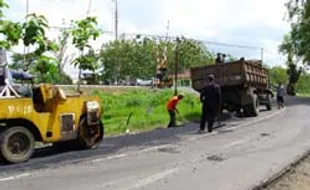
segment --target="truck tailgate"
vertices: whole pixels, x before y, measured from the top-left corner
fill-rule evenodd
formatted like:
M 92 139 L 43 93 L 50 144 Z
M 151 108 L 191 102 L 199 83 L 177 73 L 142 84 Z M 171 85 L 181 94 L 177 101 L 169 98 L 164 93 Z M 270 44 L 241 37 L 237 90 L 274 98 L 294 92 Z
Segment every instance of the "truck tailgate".
M 250 61 L 235 61 L 231 62 L 225 64 L 211 65 L 199 67 L 191 68 L 191 75 L 192 85 L 195 90 L 199 91 L 207 81 L 208 74 L 213 74 L 215 77 L 215 82 L 219 84 L 221 87 L 246 85 L 267 87 L 268 80 L 268 73 L 267 69 L 261 66 Z

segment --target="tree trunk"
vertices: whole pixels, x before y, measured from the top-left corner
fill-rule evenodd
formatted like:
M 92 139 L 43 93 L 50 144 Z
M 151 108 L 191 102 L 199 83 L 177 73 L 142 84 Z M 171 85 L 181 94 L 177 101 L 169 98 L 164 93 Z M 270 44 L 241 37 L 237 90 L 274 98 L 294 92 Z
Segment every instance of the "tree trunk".
M 80 67 L 79 69 L 78 80 L 77 90 L 79 94 L 80 93 L 81 95 L 81 75 L 82 71 Z

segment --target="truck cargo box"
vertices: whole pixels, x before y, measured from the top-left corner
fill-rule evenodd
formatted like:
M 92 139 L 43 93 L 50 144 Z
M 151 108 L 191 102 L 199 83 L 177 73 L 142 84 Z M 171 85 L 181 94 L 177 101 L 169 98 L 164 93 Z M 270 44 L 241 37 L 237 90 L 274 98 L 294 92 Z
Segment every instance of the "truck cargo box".
M 199 91 L 203 86 L 207 80 L 208 74 L 213 74 L 215 77 L 215 81 L 222 87 L 245 86 L 251 86 L 257 88 L 267 88 L 268 84 L 268 69 L 262 66 L 261 61 L 257 60 L 237 60 L 239 61 L 234 61 L 222 64 L 210 65 L 192 68 L 190 69 L 191 74 L 192 86 L 194 90 Z

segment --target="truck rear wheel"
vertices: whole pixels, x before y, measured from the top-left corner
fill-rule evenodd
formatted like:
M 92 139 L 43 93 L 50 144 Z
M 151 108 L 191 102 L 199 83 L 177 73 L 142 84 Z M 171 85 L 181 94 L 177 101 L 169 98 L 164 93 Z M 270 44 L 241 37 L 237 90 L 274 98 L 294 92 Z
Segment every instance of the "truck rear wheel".
M 2 158 L 6 161 L 10 163 L 21 163 L 26 161 L 33 155 L 35 147 L 35 140 L 33 134 L 27 129 L 23 127 L 17 127 L 19 126 L 15 127 L 12 127 L 7 129 L 0 134 L 0 154 Z
M 244 107 L 244 111 L 246 116 L 253 117 L 255 117 L 259 115 L 259 102 L 258 98 L 256 94 L 255 93 L 252 97 L 252 104 L 250 104 Z
M 104 135 L 104 129 L 103 125 L 101 121 L 100 122 L 98 125 L 90 126 L 87 125 L 87 122 L 86 117 L 83 117 L 80 122 L 79 130 L 78 141 L 79 147 L 81 147 L 83 149 L 89 149 L 98 148 Z
M 271 97 L 272 96 L 268 95 L 268 100 L 266 101 L 268 101 L 266 105 L 266 107 L 267 111 L 268 111 L 272 110 L 271 101 Z

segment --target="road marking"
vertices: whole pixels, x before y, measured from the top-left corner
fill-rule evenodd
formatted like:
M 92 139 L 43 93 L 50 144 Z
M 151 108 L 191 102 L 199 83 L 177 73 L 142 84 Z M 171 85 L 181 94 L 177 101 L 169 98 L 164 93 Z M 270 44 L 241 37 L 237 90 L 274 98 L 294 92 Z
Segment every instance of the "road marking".
M 13 180 L 25 177 L 30 176 L 30 173 L 25 173 L 17 175 L 4 178 L 0 178 L 0 181 L 6 181 Z
M 235 146 L 246 142 L 248 140 L 238 140 L 240 141 L 235 141 L 228 144 L 224 146 L 221 147 L 223 148 L 232 148 L 230 147 Z
M 145 148 L 137 152 L 137 153 L 148 152 L 156 150 L 163 148 L 166 148 L 174 146 L 171 144 L 166 144 L 164 145 L 155 146 L 153 147 Z
M 101 162 L 101 161 L 115 159 L 125 157 L 129 155 L 127 154 L 117 154 L 119 155 L 107 156 L 109 157 L 100 158 L 92 160 L 91 161 L 92 163 Z
M 167 148 L 172 146 L 172 144 L 164 144 L 166 145 L 162 145 L 146 148 L 145 148 L 135 152 L 127 154 L 119 154 L 115 155 L 102 158 L 95 159 L 90 161 L 86 161 L 86 163 L 90 163 L 89 162 L 93 163 L 100 162 L 106 160 L 110 160 L 114 159 L 121 158 L 134 155 L 139 154 L 144 152 L 148 152 L 156 150 L 163 148 Z
M 179 168 L 173 168 L 168 170 L 167 170 L 147 177 L 139 180 L 133 186 L 128 188 L 118 189 L 119 190 L 130 190 L 144 187 L 145 186 L 160 180 L 166 178 L 166 177 L 175 173 L 179 171 Z
M 125 157 L 128 155 L 126 154 L 118 154 L 120 155 L 110 156 L 105 159 L 115 159 Z

